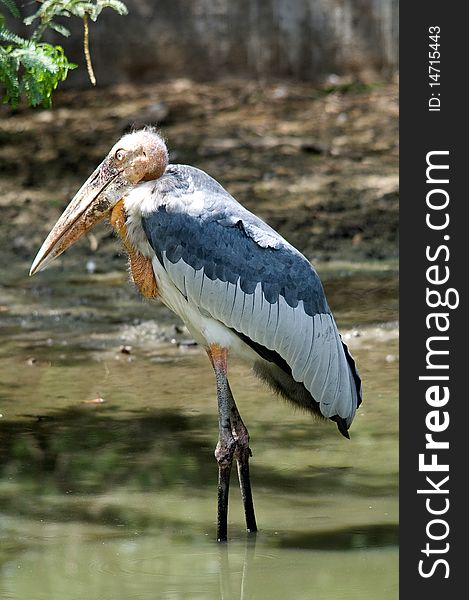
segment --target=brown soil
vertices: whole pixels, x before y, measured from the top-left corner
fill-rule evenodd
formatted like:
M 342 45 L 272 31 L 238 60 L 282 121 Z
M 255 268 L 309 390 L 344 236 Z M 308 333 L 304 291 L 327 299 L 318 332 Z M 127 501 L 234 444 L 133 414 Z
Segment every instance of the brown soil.
M 13 253 L 18 259 L 32 259 L 44 237 L 74 193 L 121 135 L 133 127 L 157 123 L 167 140 L 173 162 L 184 162 L 200 167 L 217 179 L 240 201 L 262 217 L 313 260 L 345 259 L 349 260 L 388 259 L 397 256 L 398 203 L 397 84 L 367 86 L 342 82 L 328 88 L 282 82 L 264 84 L 242 81 L 207 84 L 197 84 L 187 80 L 176 81 L 139 87 L 124 86 L 75 92 L 57 92 L 52 111 L 0 108 L 0 167 L 2 175 L 0 238 L 3 257 Z M 108 229 L 100 226 L 89 239 L 91 246 L 111 255 L 117 250 Z M 89 245 L 81 248 L 90 253 Z

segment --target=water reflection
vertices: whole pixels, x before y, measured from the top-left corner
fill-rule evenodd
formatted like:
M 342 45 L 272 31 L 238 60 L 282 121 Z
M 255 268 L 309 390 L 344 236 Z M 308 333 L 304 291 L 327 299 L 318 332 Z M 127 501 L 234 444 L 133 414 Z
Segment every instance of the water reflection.
M 236 582 L 239 585 L 233 585 L 232 580 L 233 572 L 230 566 L 230 558 L 227 544 L 223 544 L 219 545 L 219 568 L 220 598 L 221 600 L 238 598 L 242 600 L 252 597 L 251 592 L 251 584 L 250 579 L 255 557 L 255 550 L 257 534 L 249 534 L 246 539 L 245 546 L 244 558 L 240 575 L 240 581 Z
M 2 469 L 16 485 L 23 486 L 35 495 L 35 504 L 28 495 L 21 499 L 7 490 L 0 494 L 2 509 L 34 515 L 39 509 L 42 515 L 50 513 L 47 503 L 41 504 L 42 495 L 57 494 L 51 509 L 55 520 L 79 520 L 97 522 L 107 525 L 118 524 L 134 527 L 148 526 L 148 517 L 128 507 L 103 507 L 98 511 L 84 501 L 70 505 L 70 497 L 109 494 L 118 487 L 144 494 L 156 490 L 160 493 L 183 493 L 182 486 L 190 494 L 215 493 L 216 470 L 213 459 L 213 448 L 216 431 L 214 419 L 202 414 L 186 414 L 181 410 L 162 409 L 130 410 L 123 415 L 118 406 L 74 407 L 52 411 L 47 414 L 18 414 L 16 419 L 5 419 L 0 422 Z M 275 468 L 276 464 L 254 463 L 255 485 L 273 497 L 301 493 L 312 506 L 317 500 L 319 489 L 321 496 L 337 495 L 346 488 L 348 495 L 366 498 L 383 496 L 388 488 L 390 480 L 377 479 L 375 471 L 358 466 L 315 464 L 313 459 L 300 468 L 285 470 Z M 275 431 L 268 441 L 275 444 L 277 453 L 287 452 L 293 442 L 298 453 L 313 451 L 331 442 L 336 443 L 334 432 L 316 425 L 314 443 L 310 438 L 312 432 L 306 428 L 290 435 L 291 424 L 281 424 L 264 418 L 261 423 L 253 423 L 257 438 L 263 430 Z
M 6 576 L 0 584 L 2 598 L 32 598 L 39 600 L 62 598 L 79 599 L 85 593 L 94 598 L 122 600 L 131 598 L 154 599 L 180 598 L 185 599 L 257 600 L 263 598 L 293 598 L 301 600 L 316 597 L 326 600 L 370 598 L 390 599 L 397 597 L 394 571 L 396 567 L 396 554 L 385 549 L 378 552 L 358 550 L 352 552 L 299 550 L 278 550 L 262 541 L 262 533 L 255 544 L 250 540 L 237 541 L 224 545 L 199 541 L 191 545 L 176 543 L 172 537 L 111 539 L 97 533 L 94 542 L 76 530 L 70 532 L 67 540 L 50 537 L 46 551 L 30 550 L 22 553 L 19 560 L 12 559 L 4 565 L 3 572 Z

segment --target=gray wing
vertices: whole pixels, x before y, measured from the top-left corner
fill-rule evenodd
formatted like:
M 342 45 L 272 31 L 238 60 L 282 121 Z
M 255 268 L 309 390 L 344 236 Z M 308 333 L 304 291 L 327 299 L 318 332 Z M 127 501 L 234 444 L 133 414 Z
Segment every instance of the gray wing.
M 165 199 L 155 211 L 143 217 L 142 222 L 147 237 L 159 260 L 181 293 L 203 311 L 261 347 L 277 354 L 288 366 L 295 381 L 302 383 L 310 393 L 325 417 L 333 418 L 338 415 L 349 426 L 360 401 L 359 380 L 352 360 L 342 342 L 326 300 L 319 277 L 309 261 L 266 224 L 235 201 L 216 181 L 197 169 L 175 166 L 169 174 L 175 181 L 171 187 L 166 181 Z

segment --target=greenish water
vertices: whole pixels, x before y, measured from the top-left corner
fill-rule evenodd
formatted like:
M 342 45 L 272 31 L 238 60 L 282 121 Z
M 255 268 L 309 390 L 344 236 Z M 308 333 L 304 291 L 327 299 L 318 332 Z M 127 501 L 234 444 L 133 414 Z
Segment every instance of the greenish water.
M 168 310 L 140 300 L 118 268 L 101 275 L 83 275 L 79 269 L 52 269 L 29 280 L 24 275 L 26 264 L 2 273 L 0 298 L 0 599 L 28 600 L 221 599 L 262 599 L 389 600 L 398 598 L 397 411 L 397 282 L 394 274 L 373 267 L 351 270 L 330 264 L 323 271 L 329 302 L 358 362 L 364 383 L 364 402 L 351 429 L 351 441 L 341 438 L 333 423 L 318 423 L 273 397 L 243 364 L 230 364 L 231 382 L 238 406 L 251 435 L 253 493 L 260 532 L 255 539 L 246 537 L 239 493 L 233 480 L 230 501 L 229 544 L 220 546 L 215 540 L 217 467 L 213 455 L 217 434 L 215 387 L 209 364 L 201 349 L 190 345 Z

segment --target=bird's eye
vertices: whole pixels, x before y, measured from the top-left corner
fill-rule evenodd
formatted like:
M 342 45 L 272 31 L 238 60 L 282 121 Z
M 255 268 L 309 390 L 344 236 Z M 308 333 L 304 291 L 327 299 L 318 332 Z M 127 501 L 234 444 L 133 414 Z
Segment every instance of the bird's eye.
M 115 156 L 116 160 L 121 161 L 124 159 L 125 155 L 125 154 L 124 150 L 120 149 L 116 151 Z

